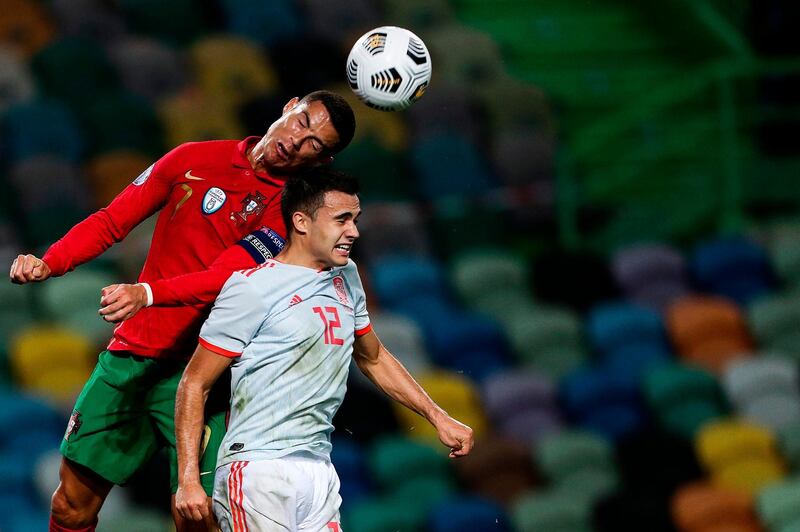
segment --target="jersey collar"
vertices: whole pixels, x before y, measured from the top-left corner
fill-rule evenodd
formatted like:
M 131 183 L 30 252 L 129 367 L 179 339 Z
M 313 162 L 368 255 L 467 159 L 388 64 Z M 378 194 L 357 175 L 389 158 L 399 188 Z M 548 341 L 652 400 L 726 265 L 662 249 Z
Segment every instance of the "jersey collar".
M 249 136 L 238 143 L 232 157 L 232 164 L 239 168 L 253 170 L 252 166 L 247 158 L 247 154 L 250 148 L 262 138 L 258 136 Z M 259 171 L 254 171 L 254 173 L 259 179 L 282 186 L 286 179 Z

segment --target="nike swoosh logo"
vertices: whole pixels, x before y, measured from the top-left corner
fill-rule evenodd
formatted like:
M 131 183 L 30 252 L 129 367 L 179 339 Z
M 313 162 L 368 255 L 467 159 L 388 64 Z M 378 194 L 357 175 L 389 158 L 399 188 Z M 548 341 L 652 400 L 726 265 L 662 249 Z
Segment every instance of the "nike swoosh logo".
M 185 173 L 185 177 L 186 179 L 199 181 L 206 180 L 203 178 L 194 176 L 191 174 L 191 170 L 189 170 Z
M 206 472 L 201 472 L 200 475 L 201 476 L 209 475 L 214 473 L 214 471 L 208 471 Z

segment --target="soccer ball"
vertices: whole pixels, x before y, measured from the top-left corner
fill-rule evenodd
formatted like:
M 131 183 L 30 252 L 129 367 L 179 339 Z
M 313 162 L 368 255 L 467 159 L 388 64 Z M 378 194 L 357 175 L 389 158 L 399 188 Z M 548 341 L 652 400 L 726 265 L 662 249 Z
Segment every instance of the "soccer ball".
M 430 81 L 432 69 L 430 55 L 423 41 L 413 33 L 403 28 L 391 26 L 385 26 L 371 30 L 358 39 L 351 50 L 347 60 L 347 79 L 352 90 L 367 106 L 384 111 L 393 111 L 407 108 L 423 95 Z

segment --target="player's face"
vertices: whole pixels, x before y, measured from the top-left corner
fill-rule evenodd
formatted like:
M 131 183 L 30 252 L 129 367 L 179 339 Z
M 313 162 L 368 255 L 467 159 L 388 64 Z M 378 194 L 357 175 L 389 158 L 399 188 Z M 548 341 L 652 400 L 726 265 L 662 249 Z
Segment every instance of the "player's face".
M 328 111 L 322 102 L 316 101 L 300 103 L 295 97 L 286 104 L 282 117 L 270 126 L 269 130 L 253 148 L 250 154 L 250 162 L 256 170 L 275 173 L 289 173 L 303 167 L 312 166 L 328 162 L 331 156 L 331 149 L 340 139 L 332 123 Z
M 315 218 L 311 220 L 308 230 L 309 244 L 315 259 L 321 267 L 326 268 L 346 265 L 353 245 L 359 234 L 356 224 L 361 211 L 358 196 L 335 191 L 325 193 L 323 206 L 318 209 Z

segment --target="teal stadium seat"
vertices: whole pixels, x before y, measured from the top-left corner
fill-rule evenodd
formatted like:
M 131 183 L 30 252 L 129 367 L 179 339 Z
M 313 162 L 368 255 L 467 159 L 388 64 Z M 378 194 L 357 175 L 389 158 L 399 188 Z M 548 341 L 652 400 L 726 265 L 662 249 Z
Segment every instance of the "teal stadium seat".
M 517 530 L 526 531 L 591 532 L 591 505 L 566 493 L 560 492 L 554 492 L 549 491 L 535 491 L 523 496 L 514 503 L 512 510 L 512 518 Z
M 4 153 L 10 162 L 18 162 L 40 154 L 52 154 L 73 162 L 79 161 L 83 155 L 85 147 L 82 130 L 75 116 L 70 109 L 61 103 L 51 99 L 35 99 L 11 106 L 1 118 L 3 134 L 0 140 Z
M 35 88 L 27 63 L 23 62 L 18 54 L 7 48 L 0 48 L 0 115 L 11 106 L 25 102 L 29 100 L 34 96 Z
M 800 321 L 800 291 L 794 290 L 790 292 L 771 294 L 757 300 L 750 304 L 748 310 L 748 319 L 750 327 L 757 341 L 758 345 L 762 350 L 785 356 L 794 361 L 800 360 L 800 329 L 797 325 Z
M 296 2 L 289 0 L 278 0 L 267 2 L 261 2 L 254 4 L 248 0 L 220 0 L 220 6 L 224 14 L 224 26 L 229 33 L 245 37 L 266 46 L 270 46 L 284 39 L 290 39 L 302 33 L 305 28 L 305 23 Z

